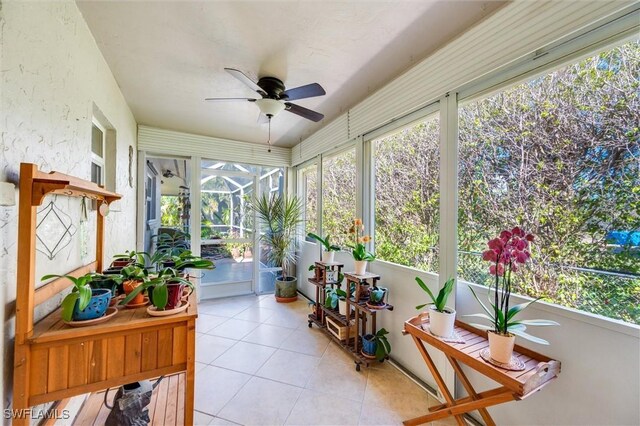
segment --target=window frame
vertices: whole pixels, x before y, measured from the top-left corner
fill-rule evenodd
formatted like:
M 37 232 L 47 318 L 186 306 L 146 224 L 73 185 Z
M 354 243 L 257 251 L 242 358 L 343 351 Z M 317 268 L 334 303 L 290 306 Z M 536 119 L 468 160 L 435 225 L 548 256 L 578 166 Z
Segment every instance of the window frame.
M 100 171 L 100 182 L 93 182 L 100 186 L 105 187 L 106 150 L 106 135 L 107 131 L 105 127 L 98 121 L 96 117 L 92 117 L 91 123 L 92 123 L 91 141 L 90 156 L 90 162 L 92 166 L 94 165 L 98 167 Z M 96 154 L 93 150 L 93 128 L 94 126 L 100 130 L 102 135 L 101 146 L 102 156 Z

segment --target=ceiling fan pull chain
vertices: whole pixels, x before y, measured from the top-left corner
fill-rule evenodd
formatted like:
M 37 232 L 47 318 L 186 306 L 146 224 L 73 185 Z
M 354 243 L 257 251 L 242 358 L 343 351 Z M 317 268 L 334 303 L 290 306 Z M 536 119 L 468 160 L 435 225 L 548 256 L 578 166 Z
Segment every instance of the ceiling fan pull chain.
M 271 125 L 271 115 L 267 115 L 269 121 L 268 126 L 268 151 L 270 154 L 271 150 L 271 139 L 270 135 Z

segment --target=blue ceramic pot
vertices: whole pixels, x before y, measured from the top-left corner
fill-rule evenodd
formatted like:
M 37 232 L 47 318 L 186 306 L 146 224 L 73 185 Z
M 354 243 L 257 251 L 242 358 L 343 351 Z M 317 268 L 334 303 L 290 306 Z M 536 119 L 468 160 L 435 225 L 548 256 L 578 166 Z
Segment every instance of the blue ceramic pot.
M 367 354 L 373 356 L 375 355 L 377 347 L 377 344 L 375 340 L 373 340 L 375 336 L 371 334 L 367 334 L 362 337 L 363 351 Z
M 87 307 L 83 310 L 79 310 L 79 300 L 76 301 L 72 317 L 74 321 L 82 321 L 94 319 L 101 317 L 104 315 L 109 305 L 112 295 L 111 289 L 92 289 L 92 297 Z
M 377 287 L 379 288 L 374 288 L 370 290 L 370 302 L 374 303 L 375 304 L 384 305 L 385 301 L 385 296 L 387 292 L 387 289 L 382 287 Z

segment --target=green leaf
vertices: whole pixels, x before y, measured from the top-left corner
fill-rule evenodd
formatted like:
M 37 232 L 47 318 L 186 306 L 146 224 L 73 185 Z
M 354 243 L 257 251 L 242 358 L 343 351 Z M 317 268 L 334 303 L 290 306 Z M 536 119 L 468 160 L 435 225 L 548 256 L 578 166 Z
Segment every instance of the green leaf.
M 480 300 L 471 286 L 469 286 L 469 288 L 475 298 L 489 317 L 494 317 L 494 313 L 489 310 Z
M 491 317 L 485 314 L 479 313 L 475 314 L 473 314 L 463 315 L 466 317 L 476 317 L 485 319 L 493 323 L 494 323 L 494 319 Z
M 62 316 L 63 320 L 68 321 L 72 321 L 73 312 L 76 301 L 80 298 L 79 293 L 69 293 L 63 300 L 61 305 L 62 311 Z
M 535 299 L 531 301 L 525 302 L 521 304 L 514 306 L 510 308 L 507 314 L 507 321 L 514 317 L 517 314 L 525 309 L 530 305 L 541 299 L 541 297 Z
M 88 286 L 80 286 L 82 287 L 78 287 L 79 301 L 79 309 L 82 310 L 86 309 L 90 302 L 92 297 L 92 291 L 90 287 Z
M 509 327 L 508 331 L 516 335 L 533 342 L 536 343 L 545 345 L 549 345 L 549 342 L 545 340 L 531 335 L 519 329 L 513 329 Z
M 419 286 L 429 295 L 435 305 L 436 302 L 436 299 L 431 291 L 426 284 L 422 281 L 420 277 L 415 277 L 415 279 Z
M 119 305 L 125 305 L 135 298 L 135 296 L 136 296 L 146 288 L 146 284 L 140 284 L 140 285 L 133 289 L 133 291 L 126 296 Z
M 559 326 L 560 324 L 556 322 L 551 320 L 537 319 L 534 319 L 530 320 L 521 320 L 510 324 L 521 324 L 533 326 Z
M 157 309 L 162 310 L 165 308 L 168 302 L 168 290 L 166 285 L 156 285 L 153 290 L 153 299 L 154 305 Z
M 431 305 L 428 303 L 426 304 L 424 304 L 416 306 L 416 310 L 420 310 L 424 308 L 426 306 Z

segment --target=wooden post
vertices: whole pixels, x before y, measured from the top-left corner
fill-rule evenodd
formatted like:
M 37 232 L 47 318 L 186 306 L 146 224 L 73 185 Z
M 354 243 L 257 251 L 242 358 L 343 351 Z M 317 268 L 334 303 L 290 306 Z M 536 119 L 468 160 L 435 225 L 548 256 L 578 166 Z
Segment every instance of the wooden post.
M 187 327 L 187 352 L 186 375 L 185 397 L 184 412 L 184 421 L 185 426 L 193 426 L 194 418 L 195 378 L 195 319 L 189 319 Z
M 13 409 L 25 409 L 29 407 L 29 366 L 30 358 L 29 353 L 30 347 L 25 343 L 33 331 L 33 312 L 35 288 L 35 243 L 37 206 L 32 206 L 32 187 L 31 182 L 37 171 L 37 167 L 33 164 L 22 163 L 20 169 L 20 181 L 18 235 L 27 237 L 18 238 L 17 251 L 16 325 L 14 354 Z M 13 420 L 13 425 L 28 425 L 31 419 L 21 416 Z
M 96 262 L 97 260 L 96 271 L 99 272 L 103 272 L 104 246 L 104 216 L 100 212 L 100 205 L 96 210 L 97 217 L 96 234 Z

